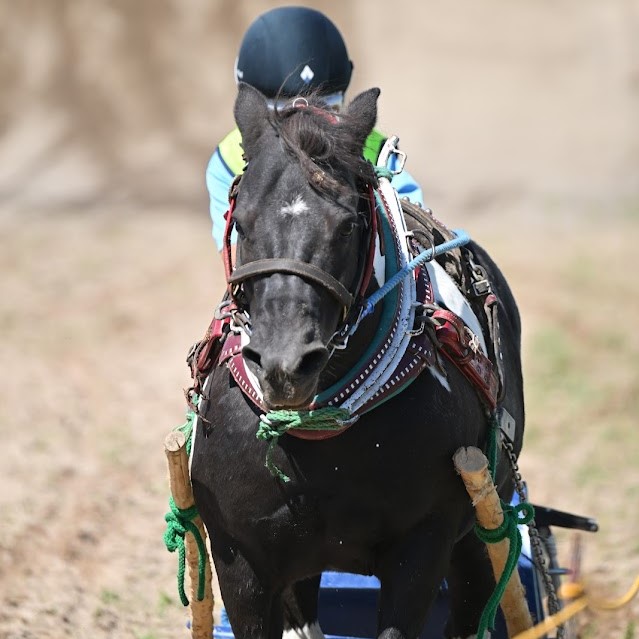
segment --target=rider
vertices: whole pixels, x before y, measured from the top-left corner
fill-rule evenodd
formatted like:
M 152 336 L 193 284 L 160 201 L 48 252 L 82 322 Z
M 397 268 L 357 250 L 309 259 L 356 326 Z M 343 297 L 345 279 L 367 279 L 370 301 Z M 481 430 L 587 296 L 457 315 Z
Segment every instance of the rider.
M 350 82 L 353 65 L 349 58 L 343 38 L 334 24 L 320 12 L 306 7 L 280 7 L 266 12 L 257 18 L 245 33 L 235 65 L 236 82 L 243 82 L 251 85 L 265 95 L 271 108 L 282 107 L 294 96 L 313 90 L 320 91 L 325 104 L 338 111 L 343 105 L 345 92 Z M 210 197 L 210 213 L 213 225 L 213 234 L 218 250 L 222 250 L 225 225 L 224 214 L 228 208 L 228 193 L 233 179 L 244 171 L 240 132 L 236 127 L 219 143 L 208 164 L 206 172 L 206 182 Z M 417 204 L 423 201 L 421 189 L 405 169 L 391 180 L 400 197 L 406 197 Z M 362 154 L 375 165 L 386 137 L 374 129 L 366 141 Z

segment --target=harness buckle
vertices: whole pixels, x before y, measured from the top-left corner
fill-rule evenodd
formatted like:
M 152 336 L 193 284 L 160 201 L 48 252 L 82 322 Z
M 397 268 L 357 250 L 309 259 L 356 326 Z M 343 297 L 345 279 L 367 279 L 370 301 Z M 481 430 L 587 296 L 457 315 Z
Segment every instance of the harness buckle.
M 349 332 L 350 330 L 350 324 L 345 324 L 342 329 L 334 333 L 329 342 L 329 346 L 331 349 L 331 355 L 336 350 L 345 350 L 348 344 L 350 336 Z
M 398 148 L 399 138 L 398 136 L 390 136 L 383 146 L 377 161 L 377 166 L 386 168 L 392 175 L 397 175 L 403 171 L 407 157 L 406 153 Z M 389 161 L 392 156 L 397 157 L 395 170 L 388 167 Z
M 490 283 L 487 279 L 482 279 L 473 283 L 472 286 L 473 294 L 477 297 L 482 297 L 486 296 L 492 292 L 492 289 Z
M 474 261 L 472 254 L 468 251 L 466 251 L 466 255 L 468 263 L 471 269 L 472 281 L 472 292 L 475 297 L 486 297 L 492 293 L 492 286 L 489 280 L 485 269 Z

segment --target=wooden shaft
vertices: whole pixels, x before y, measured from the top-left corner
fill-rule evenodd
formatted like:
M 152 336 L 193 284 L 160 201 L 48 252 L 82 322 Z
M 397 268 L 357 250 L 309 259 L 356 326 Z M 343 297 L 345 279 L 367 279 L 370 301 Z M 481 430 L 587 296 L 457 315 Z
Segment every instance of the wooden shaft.
M 488 461 L 480 449 L 472 447 L 458 449 L 453 458 L 456 470 L 460 474 L 475 507 L 477 520 L 480 526 L 487 529 L 495 529 L 502 525 L 504 517 L 500 500 L 488 469 Z M 533 623 L 526 601 L 524 588 L 521 583 L 518 571 L 514 569 L 501 601 L 501 605 L 506 622 L 509 637 L 512 637 L 532 627 Z M 486 544 L 496 581 L 500 578 L 504 570 L 510 546 L 510 539 L 505 539 L 497 543 Z
M 212 576 L 210 563 L 207 558 L 205 569 L 205 579 L 204 598 L 201 602 L 197 600 L 199 551 L 197 544 L 192 534 L 188 532 L 185 536 L 186 556 L 191 586 L 190 591 L 190 603 L 192 620 L 191 629 L 191 639 L 208 639 L 212 638 L 214 601 L 211 583 Z M 180 431 L 173 431 L 165 438 L 165 451 L 168 463 L 170 487 L 174 502 L 179 509 L 190 509 L 195 504 L 191 485 L 185 435 Z M 201 518 L 197 515 L 192 521 L 198 529 L 203 540 L 206 544 L 207 534 Z

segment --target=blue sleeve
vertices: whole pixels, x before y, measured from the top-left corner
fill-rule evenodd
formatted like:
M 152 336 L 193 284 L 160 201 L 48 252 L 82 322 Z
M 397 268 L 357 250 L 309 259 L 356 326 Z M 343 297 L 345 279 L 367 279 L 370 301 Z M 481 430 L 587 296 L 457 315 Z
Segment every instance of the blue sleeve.
M 219 251 L 223 249 L 225 225 L 224 215 L 229 208 L 228 197 L 230 187 L 235 176 L 224 162 L 219 153 L 217 148 L 209 162 L 206 171 L 206 183 L 210 199 L 210 214 L 212 222 L 212 235 Z M 236 242 L 236 233 L 233 229 L 232 242 Z
M 423 195 L 421 187 L 405 168 L 401 173 L 393 176 L 391 183 L 397 192 L 400 198 L 407 197 L 412 203 L 424 205 Z M 397 161 L 397 156 L 393 155 L 389 164 L 389 168 L 394 169 Z

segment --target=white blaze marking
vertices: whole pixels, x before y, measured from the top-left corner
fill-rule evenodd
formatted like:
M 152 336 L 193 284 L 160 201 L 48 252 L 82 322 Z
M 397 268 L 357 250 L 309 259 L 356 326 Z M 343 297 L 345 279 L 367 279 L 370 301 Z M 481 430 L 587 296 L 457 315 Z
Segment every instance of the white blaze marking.
M 282 207 L 281 212 L 284 215 L 298 215 L 307 212 L 309 209 L 308 205 L 306 204 L 301 195 L 297 195 L 291 203 L 287 204 Z

